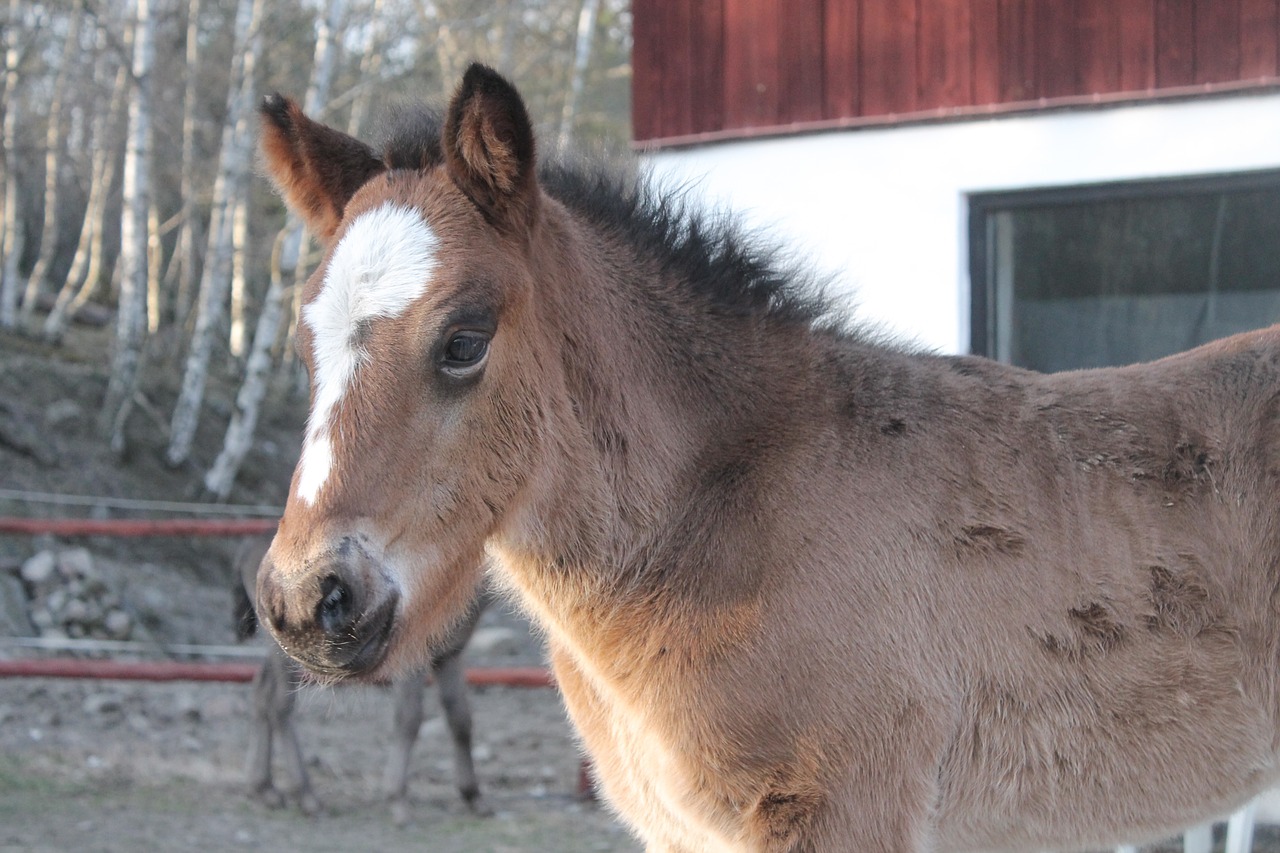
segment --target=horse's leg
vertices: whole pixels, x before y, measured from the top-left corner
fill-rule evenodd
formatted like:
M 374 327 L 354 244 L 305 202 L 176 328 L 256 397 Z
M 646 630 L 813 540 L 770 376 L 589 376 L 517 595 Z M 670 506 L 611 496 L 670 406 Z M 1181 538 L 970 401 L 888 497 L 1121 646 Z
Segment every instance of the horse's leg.
M 810 815 L 801 811 L 793 814 L 784 790 L 762 798 L 748 817 L 755 849 L 777 853 L 796 851 L 876 850 L 898 853 L 929 853 L 935 849 L 939 766 L 945 741 L 941 727 L 921 704 L 907 701 L 899 714 L 880 731 L 867 731 L 848 773 L 827 790 Z
M 454 751 L 455 778 L 460 795 L 471 811 L 477 815 L 488 816 L 493 813 L 480 791 L 472 753 L 472 714 L 461 655 L 462 650 L 458 649 L 445 654 L 433 661 L 433 670 L 438 688 L 440 701 L 448 724 Z
M 575 660 L 553 639 L 549 646 L 550 657 L 560 690 L 570 716 L 590 754 L 596 783 L 595 789 L 603 800 L 610 804 L 641 840 L 647 853 L 695 853 L 697 848 L 681 842 L 677 820 L 640 822 L 635 816 L 665 814 L 665 806 L 644 773 L 638 772 L 629 748 L 635 745 L 626 727 L 614 725 L 609 706 L 599 692 L 583 674 Z
M 278 733 L 283 758 L 297 784 L 297 798 L 300 809 L 309 816 L 319 812 L 319 804 L 312 790 L 294 722 L 295 698 L 300 681 L 298 671 L 295 666 L 278 647 L 273 645 L 269 654 L 269 660 L 263 671 L 270 669 L 274 675 L 266 697 L 266 713 L 271 721 L 272 728 Z
M 271 694 L 279 677 L 277 670 L 283 663 L 283 659 L 277 654 L 268 654 L 254 678 L 252 704 L 253 708 L 249 751 L 247 763 L 247 775 L 250 794 L 274 809 L 285 804 L 279 792 L 272 784 L 271 769 L 273 727 L 271 713 Z
M 417 739 L 424 716 L 423 695 L 425 688 L 425 675 L 423 671 L 415 669 L 393 681 L 391 689 L 393 694 L 393 741 L 388 760 L 386 776 L 386 786 L 390 796 L 392 817 L 396 825 L 405 826 L 409 820 L 409 809 L 407 792 L 410 756 Z

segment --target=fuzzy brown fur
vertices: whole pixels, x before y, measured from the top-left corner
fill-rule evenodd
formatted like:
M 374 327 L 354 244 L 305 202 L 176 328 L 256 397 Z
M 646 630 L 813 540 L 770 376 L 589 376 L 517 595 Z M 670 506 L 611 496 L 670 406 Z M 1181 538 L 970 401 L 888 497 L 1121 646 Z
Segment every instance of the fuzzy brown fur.
M 546 630 L 563 696 L 611 801 L 652 851 L 966 851 L 1099 846 L 1154 836 L 1231 809 L 1276 780 L 1280 582 L 1279 439 L 1280 328 L 1243 335 L 1148 365 L 1045 376 L 975 358 L 913 354 L 834 329 L 730 235 L 706 237 L 699 222 L 667 228 L 662 212 L 613 219 L 533 178 L 533 142 L 518 94 L 488 69 L 472 68 L 449 107 L 441 165 L 387 172 L 344 197 L 341 182 L 313 180 L 315 149 L 268 120 L 263 143 L 272 177 L 324 234 L 330 208 L 348 220 L 390 199 L 418 210 L 440 238 L 439 263 L 426 294 L 406 315 L 370 327 L 361 381 L 342 405 L 334 479 L 313 506 L 292 495 L 258 587 L 264 620 L 289 651 L 326 673 L 361 672 L 319 614 L 336 577 L 366 612 L 395 612 L 393 632 L 373 672 L 407 665 L 456 615 L 485 548 L 501 559 L 499 573 Z M 459 383 L 440 370 L 439 354 L 462 312 L 492 318 L 492 342 L 482 375 Z M 420 569 L 398 586 L 388 573 L 410 561 Z M 357 617 L 351 630 L 377 635 Z

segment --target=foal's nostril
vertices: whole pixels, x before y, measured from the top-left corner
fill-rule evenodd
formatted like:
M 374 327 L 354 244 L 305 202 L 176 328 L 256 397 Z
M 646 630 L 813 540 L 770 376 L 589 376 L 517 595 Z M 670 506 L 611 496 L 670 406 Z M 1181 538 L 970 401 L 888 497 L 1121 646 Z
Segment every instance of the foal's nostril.
M 271 566 L 265 561 L 258 571 L 255 595 L 257 613 L 260 624 L 268 624 L 278 634 L 285 630 L 285 609 L 282 594 Z
M 336 574 L 330 574 L 321 581 L 321 599 L 317 606 L 316 619 L 322 630 L 330 636 L 338 635 L 346 632 L 349 627 L 353 613 L 353 597 L 347 585 Z

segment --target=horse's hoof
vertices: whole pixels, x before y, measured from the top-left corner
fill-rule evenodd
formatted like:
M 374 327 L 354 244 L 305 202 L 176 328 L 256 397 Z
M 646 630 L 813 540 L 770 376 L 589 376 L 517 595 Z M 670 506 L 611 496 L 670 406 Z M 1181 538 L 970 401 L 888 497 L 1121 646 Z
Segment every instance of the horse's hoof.
M 404 799 L 396 799 L 391 802 L 390 809 L 392 820 L 395 825 L 400 828 L 406 827 L 410 821 L 410 812 L 408 804 Z
M 321 812 L 321 806 L 317 798 L 310 791 L 304 791 L 298 795 L 298 807 L 303 814 L 309 817 L 315 817 Z
M 253 792 L 253 796 L 264 805 L 271 809 L 283 809 L 287 804 L 286 797 L 277 789 L 268 783 L 267 785 L 255 788 Z
M 478 791 L 470 797 L 463 797 L 469 810 L 474 816 L 483 818 L 492 817 L 495 813 L 493 809 L 485 798 Z

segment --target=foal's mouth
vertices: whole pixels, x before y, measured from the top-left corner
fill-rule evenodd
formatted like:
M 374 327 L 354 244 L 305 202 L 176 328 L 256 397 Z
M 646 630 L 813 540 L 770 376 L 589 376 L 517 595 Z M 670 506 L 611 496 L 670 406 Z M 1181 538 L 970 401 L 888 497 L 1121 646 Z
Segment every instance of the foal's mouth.
M 349 637 L 340 640 L 324 642 L 319 648 L 293 652 L 294 656 L 314 675 L 333 680 L 356 678 L 373 674 L 384 661 L 395 634 L 399 595 L 392 595 L 376 607 L 362 614 L 351 628 Z

